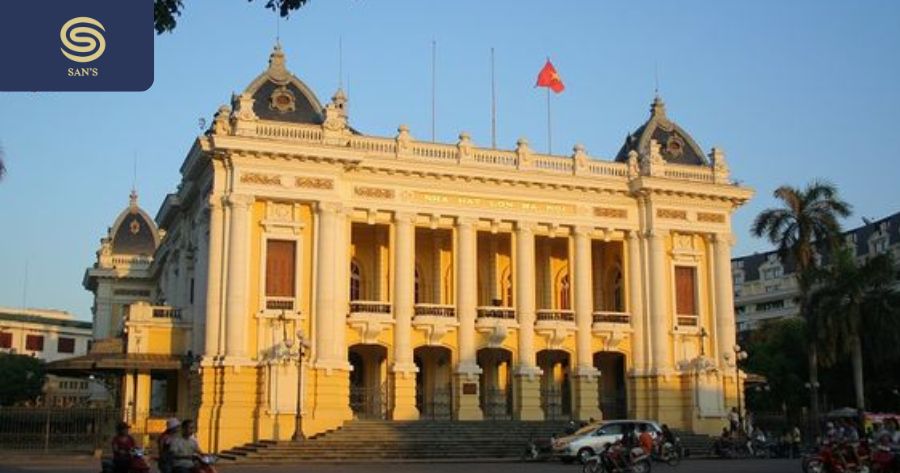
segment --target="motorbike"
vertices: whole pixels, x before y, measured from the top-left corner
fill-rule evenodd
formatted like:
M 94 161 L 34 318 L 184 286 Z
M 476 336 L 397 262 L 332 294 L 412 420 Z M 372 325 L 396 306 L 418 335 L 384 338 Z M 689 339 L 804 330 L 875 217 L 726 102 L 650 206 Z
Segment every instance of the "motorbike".
M 545 461 L 550 460 L 553 456 L 553 446 L 555 439 L 552 435 L 549 439 L 530 439 L 521 456 L 521 461 Z
M 869 465 L 870 459 L 868 446 L 864 441 L 855 447 L 849 444 L 825 442 L 820 448 L 817 454 L 804 457 L 801 464 L 805 473 L 866 473 L 870 471 Z
M 200 455 L 195 460 L 195 465 L 191 473 L 218 473 L 214 466 L 218 459 L 215 455 Z
M 660 446 L 658 451 L 654 453 L 653 458 L 655 460 L 666 463 L 671 466 L 677 466 L 684 455 L 684 450 L 678 437 L 675 437 L 675 444 L 668 442 L 663 442 Z
M 651 469 L 651 459 L 650 455 L 642 452 L 636 453 L 640 449 L 630 449 L 619 443 L 614 444 L 607 444 L 602 451 L 598 454 L 588 456 L 585 460 L 582 467 L 582 473 L 650 473 Z
M 144 449 L 140 448 L 135 448 L 130 451 L 129 467 L 128 469 L 129 473 L 150 473 L 150 467 L 146 457 Z M 111 458 L 101 460 L 101 473 L 112 473 L 114 470 L 114 465 Z

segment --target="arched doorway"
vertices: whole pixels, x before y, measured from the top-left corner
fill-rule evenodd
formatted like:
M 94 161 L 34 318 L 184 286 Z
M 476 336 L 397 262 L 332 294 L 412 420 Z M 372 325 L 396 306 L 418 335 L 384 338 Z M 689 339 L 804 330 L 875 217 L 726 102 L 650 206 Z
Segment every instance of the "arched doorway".
M 452 419 L 452 382 L 451 371 L 452 361 L 451 352 L 447 347 L 424 346 L 414 349 L 414 361 L 418 369 L 416 376 L 416 405 L 422 419 L 447 420 Z
M 485 419 L 498 420 L 512 419 L 512 392 L 511 375 L 512 353 L 508 350 L 500 348 L 483 348 L 477 352 L 477 362 L 482 371 L 480 378 L 480 405 Z
M 350 374 L 350 406 L 356 418 L 363 419 L 385 419 L 387 411 L 386 368 L 387 349 L 381 345 L 365 344 L 358 344 L 350 347 L 348 351 L 348 360 L 353 368 Z
M 623 419 L 627 417 L 628 408 L 625 375 L 625 355 L 618 352 L 604 352 L 596 352 L 593 357 L 594 367 L 598 369 L 601 373 L 598 380 L 599 407 L 605 419 Z
M 543 350 L 537 353 L 537 362 L 543 373 L 541 381 L 541 402 L 544 413 L 545 419 L 549 420 L 570 419 L 571 413 L 570 353 L 561 350 Z

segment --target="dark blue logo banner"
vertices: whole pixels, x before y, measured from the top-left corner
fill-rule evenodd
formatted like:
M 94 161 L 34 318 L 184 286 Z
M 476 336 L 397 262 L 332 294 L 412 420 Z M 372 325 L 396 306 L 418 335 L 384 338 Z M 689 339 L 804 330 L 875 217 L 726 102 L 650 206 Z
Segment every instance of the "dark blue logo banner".
M 0 91 L 145 91 L 152 85 L 154 60 L 153 0 L 2 0 L 0 4 Z

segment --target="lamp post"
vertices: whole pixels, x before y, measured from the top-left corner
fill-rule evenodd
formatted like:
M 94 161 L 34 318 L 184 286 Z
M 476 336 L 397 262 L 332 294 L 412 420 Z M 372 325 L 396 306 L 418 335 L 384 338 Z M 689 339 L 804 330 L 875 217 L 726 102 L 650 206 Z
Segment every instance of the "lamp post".
M 739 362 L 748 358 L 748 354 L 737 344 L 733 345 L 733 350 L 735 353 L 735 383 L 738 413 L 738 419 L 740 428 L 743 429 L 744 426 L 743 421 L 742 396 L 742 389 L 740 381 L 740 375 Z
M 817 436 L 819 427 L 818 410 L 817 406 L 819 401 L 818 396 L 818 391 L 821 385 L 816 381 L 804 383 L 804 387 L 811 392 L 811 395 L 814 399 L 817 408 L 812 409 L 810 420 L 811 425 L 810 431 Z
M 298 329 L 296 333 L 297 351 L 291 353 L 296 355 L 298 374 L 297 399 L 296 403 L 295 424 L 295 430 L 291 440 L 297 442 L 305 439 L 302 429 L 303 374 L 303 362 L 310 345 L 302 329 Z M 293 340 L 286 340 L 286 345 L 290 351 L 295 341 Z

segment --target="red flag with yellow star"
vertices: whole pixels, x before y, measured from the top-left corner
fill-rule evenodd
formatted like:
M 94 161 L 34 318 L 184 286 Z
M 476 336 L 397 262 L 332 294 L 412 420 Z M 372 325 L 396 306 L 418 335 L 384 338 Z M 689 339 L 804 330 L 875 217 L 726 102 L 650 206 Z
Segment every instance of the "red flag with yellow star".
M 565 87 L 553 64 L 548 59 L 544 66 L 541 70 L 537 78 L 536 87 L 547 87 L 554 92 L 559 93 L 563 91 Z

